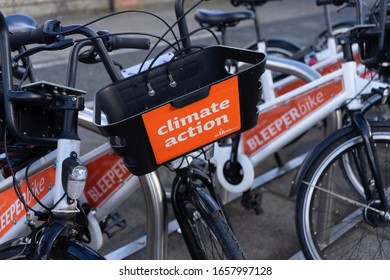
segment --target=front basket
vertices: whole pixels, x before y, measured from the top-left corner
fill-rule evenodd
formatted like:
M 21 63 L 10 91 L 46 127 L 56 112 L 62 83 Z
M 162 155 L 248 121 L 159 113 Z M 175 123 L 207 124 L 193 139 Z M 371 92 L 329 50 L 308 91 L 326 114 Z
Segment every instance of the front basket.
M 257 107 L 261 97 L 261 86 L 259 79 L 265 68 L 265 54 L 247 50 L 222 46 L 212 46 L 185 55 L 163 64 L 109 85 L 96 93 L 95 98 L 95 123 L 103 135 L 109 137 L 111 146 L 116 153 L 124 157 L 126 165 L 134 175 L 142 175 L 154 171 L 162 164 L 237 132 L 241 132 L 251 128 L 257 123 L 258 114 Z M 246 63 L 237 74 L 228 73 L 226 64 L 233 61 Z M 105 114 L 108 123 L 102 123 L 100 114 Z

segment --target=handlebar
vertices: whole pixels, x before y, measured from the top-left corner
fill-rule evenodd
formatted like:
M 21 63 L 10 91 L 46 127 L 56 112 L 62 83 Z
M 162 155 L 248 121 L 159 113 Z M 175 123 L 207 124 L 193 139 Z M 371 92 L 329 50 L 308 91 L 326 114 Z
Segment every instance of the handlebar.
M 11 47 L 11 49 L 16 49 L 24 45 L 35 44 L 49 44 L 53 43 L 58 35 L 58 31 L 60 27 L 60 21 L 56 20 L 49 20 L 36 29 L 10 34 L 9 38 Z
M 71 35 L 81 35 L 86 37 L 98 55 L 113 83 L 122 79 L 122 76 L 107 51 L 125 47 L 139 47 L 144 49 L 149 48 L 149 42 L 144 39 L 132 39 L 100 35 L 94 30 L 85 25 L 75 25 L 61 26 L 59 20 L 54 20 L 48 21 L 39 27 L 27 30 L 15 31 L 14 34 L 10 34 L 5 17 L 0 10 L 0 26 L 1 74 L 2 86 L 4 97 L 4 101 L 2 105 L 4 108 L 4 121 L 6 126 L 12 137 L 21 142 L 42 145 L 52 145 L 56 143 L 57 139 L 37 136 L 32 136 L 21 131 L 18 124 L 16 103 L 23 103 L 27 102 L 37 104 L 44 103 L 46 99 L 35 94 L 31 94 L 28 90 L 17 92 L 13 88 L 12 62 L 15 61 L 11 56 L 11 52 L 16 50 L 23 46 L 33 44 L 39 44 L 26 50 L 24 55 L 27 56 L 43 50 L 56 50 L 73 45 L 76 41 L 72 39 Z M 184 10 L 184 0 L 176 0 L 176 15 L 180 32 L 181 41 L 185 49 L 191 46 Z M 72 114 L 80 108 L 75 109 L 71 108 Z M 19 55 L 18 59 L 23 58 L 23 52 Z
M 61 30 L 70 28 L 60 26 L 60 21 L 56 20 L 49 20 L 39 27 L 35 29 L 21 32 L 14 33 L 9 35 L 10 45 L 12 50 L 17 49 L 22 46 L 33 44 L 41 44 L 39 46 L 28 50 L 21 55 L 17 57 L 17 60 L 23 58 L 21 57 L 29 56 L 41 51 L 60 50 L 69 47 L 74 44 L 72 39 L 63 38 Z M 115 36 L 106 31 L 100 31 L 96 33 L 103 38 L 103 41 L 106 46 L 107 51 L 111 52 L 111 51 L 124 48 L 143 49 L 149 49 L 150 45 L 150 40 L 147 38 L 132 38 Z M 85 33 L 81 29 L 80 27 L 80 33 Z
M 123 49 L 123 48 L 140 49 L 148 50 L 150 47 L 150 40 L 147 38 L 130 38 L 115 36 L 111 37 L 108 37 L 112 39 L 111 45 L 112 49 L 112 50 Z
M 110 52 L 114 50 L 122 49 L 126 48 L 133 49 L 141 49 L 148 50 L 150 47 L 150 40 L 147 38 L 136 38 L 122 37 L 110 34 L 109 32 L 104 30 L 105 31 L 98 31 L 97 34 L 102 37 L 108 51 Z
M 148 49 L 150 44 L 149 39 L 139 38 L 127 38 L 106 34 L 100 35 L 96 32 L 88 27 L 79 25 L 61 26 L 59 20 L 49 20 L 39 27 L 32 29 L 23 29 L 13 33 L 9 32 L 8 26 L 5 18 L 0 10 L 0 30 L 1 70 L 2 90 L 4 94 L 4 100 L 3 105 L 5 118 L 4 119 L 7 129 L 14 139 L 22 142 L 46 146 L 56 145 L 57 139 L 43 136 L 32 136 L 24 133 L 19 129 L 17 117 L 16 104 L 36 104 L 40 106 L 48 99 L 39 92 L 33 93 L 27 89 L 18 91 L 13 90 L 12 62 L 38 52 L 46 50 L 56 50 L 69 47 L 74 44 L 74 40 L 69 36 L 77 34 L 83 35 L 89 39 L 91 44 L 98 54 L 110 77 L 113 82 L 120 80 L 122 77 L 116 68 L 108 53 L 109 51 L 126 47 Z M 12 60 L 11 52 L 29 44 L 38 44 L 38 46 L 31 47 Z M 76 103 L 77 107 L 68 107 L 73 112 L 80 110 L 81 103 Z

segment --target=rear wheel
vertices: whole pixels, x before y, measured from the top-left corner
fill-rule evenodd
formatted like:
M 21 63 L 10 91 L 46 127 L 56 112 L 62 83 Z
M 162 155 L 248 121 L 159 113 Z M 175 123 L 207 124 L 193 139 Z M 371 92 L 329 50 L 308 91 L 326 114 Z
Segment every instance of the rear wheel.
M 274 56 L 282 57 L 285 58 L 289 58 L 293 56 L 297 51 L 301 50 L 301 47 L 291 42 L 285 40 L 275 39 L 268 39 L 266 43 L 266 48 L 267 54 Z

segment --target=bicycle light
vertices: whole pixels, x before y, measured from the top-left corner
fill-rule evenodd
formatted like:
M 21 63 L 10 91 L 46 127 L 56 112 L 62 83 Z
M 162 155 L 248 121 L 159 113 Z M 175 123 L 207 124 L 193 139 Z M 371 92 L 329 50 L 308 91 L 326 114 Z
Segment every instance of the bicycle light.
M 72 153 L 70 157 L 63 161 L 62 181 L 64 189 L 70 199 L 77 199 L 82 193 L 84 189 L 87 177 L 87 169 L 85 165 L 79 161 L 76 153 Z

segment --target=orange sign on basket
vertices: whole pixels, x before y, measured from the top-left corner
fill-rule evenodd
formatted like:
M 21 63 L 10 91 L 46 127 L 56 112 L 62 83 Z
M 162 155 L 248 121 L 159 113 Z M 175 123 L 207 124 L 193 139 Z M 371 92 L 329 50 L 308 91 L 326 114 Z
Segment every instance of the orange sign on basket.
M 215 85 L 211 86 L 208 97 L 200 100 L 181 108 L 175 108 L 171 104 L 167 104 L 147 113 L 142 116 L 154 154 L 157 164 L 160 164 L 215 141 L 227 135 L 240 130 L 241 126 L 238 81 L 237 75 Z

